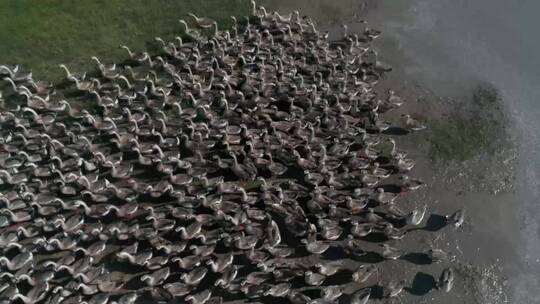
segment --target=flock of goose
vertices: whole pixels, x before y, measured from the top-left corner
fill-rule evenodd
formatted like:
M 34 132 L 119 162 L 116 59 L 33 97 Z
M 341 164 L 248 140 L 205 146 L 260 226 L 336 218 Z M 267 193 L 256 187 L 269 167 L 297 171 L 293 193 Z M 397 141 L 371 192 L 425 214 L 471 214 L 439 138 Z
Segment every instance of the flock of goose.
M 372 88 L 389 68 L 377 60 L 377 53 L 368 46 L 380 33 L 367 27 L 362 35 L 347 34 L 329 43 L 328 33 L 319 33 L 311 20 L 299 17 L 298 11 L 284 17 L 254 5 L 250 16 L 234 22 L 230 31 L 218 31 L 217 22 L 190 14 L 190 22 L 181 21 L 184 35 L 171 42 L 156 38 L 162 45 L 162 53 L 155 56 L 126 49 L 130 56 L 123 65 L 104 64 L 96 57 L 97 73 L 72 73 L 63 65 L 67 76 L 63 87 L 35 80 L 17 66 L 0 66 L 5 85 L 0 94 L 0 303 L 61 303 L 116 304 L 170 302 L 199 304 L 283 299 L 293 303 L 335 303 L 340 299 L 356 304 L 370 303 L 380 270 L 375 263 L 360 262 L 363 255 L 377 256 L 381 260 L 396 260 L 405 254 L 395 245 L 413 228 L 423 224 L 427 207 L 404 211 L 396 204 L 399 196 L 422 186 L 422 182 L 406 176 L 415 164 L 385 131 L 392 126 L 381 117 L 404 102 L 394 91 L 381 99 Z M 381 297 L 397 297 L 407 284 L 403 281 L 385 282 Z M 449 292 L 453 285 L 454 269 L 445 268 L 436 287 Z M 412 132 L 425 128 L 418 121 L 404 115 L 402 127 Z M 445 252 L 433 248 L 425 252 L 433 263 L 445 258 Z M 463 221 L 462 211 L 447 217 L 447 223 L 459 227 Z

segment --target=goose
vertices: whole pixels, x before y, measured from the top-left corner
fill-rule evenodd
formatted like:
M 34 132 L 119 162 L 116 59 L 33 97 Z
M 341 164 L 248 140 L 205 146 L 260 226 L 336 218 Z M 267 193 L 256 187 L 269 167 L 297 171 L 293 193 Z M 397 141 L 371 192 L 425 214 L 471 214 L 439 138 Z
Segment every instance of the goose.
M 106 117 L 102 119 L 97 119 L 93 116 L 88 113 L 83 117 L 91 124 L 97 129 L 103 131 L 109 131 L 117 129 L 116 123 L 109 117 Z
M 210 298 L 212 294 L 212 290 L 210 289 L 206 289 L 198 293 L 189 295 L 185 297 L 185 300 L 189 302 L 191 304 L 203 304 L 207 303 Z
M 393 281 L 389 282 L 387 286 L 386 285 L 387 291 L 387 292 L 386 296 L 390 298 L 397 297 L 402 291 L 405 287 L 406 286 L 406 282 L 402 280 L 403 281 Z
M 164 268 L 160 269 L 153 272 L 149 274 L 144 275 L 140 277 L 140 280 L 145 283 L 149 286 L 152 287 L 161 285 L 168 278 L 170 274 L 170 270 L 169 266 Z
M 95 96 L 97 103 L 98 106 L 102 107 L 104 112 L 107 112 L 108 107 L 109 108 L 113 108 L 117 107 L 118 103 L 118 98 L 114 99 L 111 97 L 107 96 L 103 96 L 103 97 L 96 91 L 92 88 L 87 88 L 89 89 L 85 89 L 92 95 Z
M 139 63 L 145 62 L 146 61 L 150 61 L 151 63 L 151 59 L 148 53 L 147 52 L 137 53 L 132 52 L 130 48 L 125 45 L 121 45 L 120 48 L 125 50 L 128 54 L 130 58 L 131 59 Z
M 107 72 L 114 72 L 116 69 L 116 64 L 113 63 L 113 64 L 108 65 L 102 64 L 100 60 L 95 56 L 92 56 L 91 59 L 94 63 L 95 62 L 99 69 L 102 73 Z M 103 75 L 103 76 L 107 77 L 104 75 Z M 117 73 L 116 75 L 118 75 Z
M 198 17 L 192 13 L 188 13 L 187 15 L 192 18 L 196 27 L 203 29 L 210 29 L 213 25 L 215 22 L 215 21 L 209 18 L 202 17 Z
M 14 211 L 26 208 L 27 207 L 27 203 L 23 200 L 17 199 L 11 200 L 11 201 L 4 197 L 1 197 L 0 195 L 0 202 L 1 200 L 4 204 L 3 208 L 7 208 L 9 210 Z M 38 204 L 34 202 L 33 202 L 29 205 L 34 206 L 31 204 Z M 33 196 L 28 196 L 31 197 Z M 1 244 L 1 239 L 0 242 Z
M 345 242 L 345 247 L 344 249 L 347 254 L 353 254 L 358 256 L 360 255 L 367 254 L 365 250 L 364 252 L 365 244 L 358 239 L 355 238 L 354 235 L 350 234 L 348 236 L 347 234 L 347 239 Z
M 351 214 L 357 214 L 363 211 L 367 205 L 369 200 L 365 199 L 354 199 L 350 196 L 346 196 L 345 201 L 346 207 L 350 210 Z
M 75 248 L 75 251 L 80 251 L 84 253 L 85 255 L 90 256 L 100 256 L 106 249 L 106 242 L 102 241 L 99 241 L 92 244 L 87 248 L 79 247 Z
M 391 246 L 387 244 L 380 244 L 380 248 L 381 246 L 383 249 L 382 253 L 380 253 L 381 256 L 386 259 L 392 260 L 396 260 L 402 256 L 402 252 L 398 249 Z
M 378 162 L 375 162 L 373 167 L 371 170 L 371 174 L 378 177 L 379 178 L 387 178 L 391 175 L 390 171 L 382 168 L 380 168 L 380 166 Z
M 179 53 L 175 44 L 171 42 L 170 42 L 167 44 L 163 39 L 159 37 L 155 37 L 154 40 L 155 40 L 161 44 L 161 47 L 164 52 L 168 55 L 172 57 L 177 57 L 175 56 Z
M 425 203 L 424 206 L 420 209 L 416 209 L 414 210 L 406 216 L 406 223 L 409 225 L 417 226 L 421 224 L 424 218 L 427 211 L 427 206 Z
M 123 286 L 126 284 L 123 282 L 117 282 L 108 280 L 104 280 L 97 283 L 98 288 L 100 292 L 107 294 L 114 293 L 116 293 L 122 290 L 123 290 Z
M 299 167 L 304 170 L 309 169 L 309 170 L 314 169 L 318 166 L 313 162 L 307 159 L 301 157 L 300 153 L 296 150 L 291 151 L 296 159 L 296 162 Z
M 431 248 L 433 249 L 429 249 L 426 254 L 430 259 L 431 262 L 434 263 L 438 263 L 440 262 L 448 259 L 448 254 L 442 250 L 440 249 L 435 249 Z
M 121 218 L 129 218 L 135 214 L 139 209 L 139 205 L 137 203 L 133 202 L 129 202 L 120 206 L 112 205 L 110 205 L 110 210 L 114 210 L 116 215 Z M 127 198 L 126 196 L 125 198 L 123 194 L 121 196 L 120 194 L 120 198 L 127 199 Z M 117 191 L 117 197 L 118 195 L 119 197 L 118 193 Z
M 450 292 L 453 286 L 455 275 L 453 268 L 449 267 L 450 268 L 445 268 L 441 274 L 441 275 L 437 284 L 437 288 L 446 292 Z
M 65 299 L 60 303 L 65 304 L 72 304 L 83 303 L 90 304 L 87 302 L 83 302 L 83 296 L 80 294 L 72 295 L 72 291 L 66 291 L 66 289 L 62 290 L 62 293 L 65 293 Z
M 352 278 L 354 282 L 359 283 L 365 283 L 374 273 L 378 271 L 378 268 L 374 265 L 362 265 L 352 274 Z
M 190 40 L 193 41 L 199 41 L 200 37 L 201 39 L 201 34 L 198 32 L 194 30 L 191 30 L 185 20 L 180 19 L 179 22 L 181 24 L 182 30 L 182 34 Z
M 0 65 L 0 75 L 9 75 L 10 77 L 19 71 L 20 66 L 18 65 Z
M 42 282 L 42 283 L 32 287 L 28 292 L 26 295 L 20 294 L 21 293 L 17 293 L 10 299 L 20 299 L 26 304 L 36 303 L 41 301 L 46 297 L 50 287 L 48 282 Z
M 27 139 L 31 139 L 36 138 L 41 136 L 40 132 L 34 129 L 27 127 L 22 124 L 18 123 L 15 124 L 15 129 L 22 129 L 22 133 L 26 138 Z M 32 100 L 27 100 L 27 103 L 28 107 L 36 109 L 40 109 L 46 106 L 46 102 L 41 100 L 34 99 Z M 28 146 L 29 149 L 32 146 Z M 11 152 L 15 152 L 13 151 L 8 151 Z M 39 103 L 39 105 L 35 105 Z
M 402 159 L 406 157 L 407 156 L 407 152 L 403 150 L 397 148 L 397 146 L 395 140 L 391 138 L 388 138 L 387 141 L 388 142 L 390 143 L 390 156 L 395 159 Z
M 351 234 L 358 237 L 364 237 L 372 233 L 373 230 L 375 226 L 375 224 L 370 222 L 366 223 L 360 223 L 357 221 L 350 221 L 353 226 L 351 230 Z
M 287 298 L 291 303 L 296 304 L 304 304 L 311 303 L 312 301 L 312 299 L 308 296 L 304 294 L 294 290 L 292 290 L 287 294 Z
M 45 303 L 50 304 L 60 304 L 65 298 L 60 293 L 56 293 L 52 292 L 54 293 L 48 297 Z
M 311 253 L 319 255 L 322 254 L 327 251 L 330 247 L 330 245 L 322 241 L 311 240 L 303 239 L 300 241 L 306 246 L 306 250 Z
M 324 177 L 322 174 L 314 173 L 313 173 L 308 170 L 304 170 L 304 180 L 305 182 L 315 186 L 317 186 L 323 182 L 324 181 Z
M 188 184 L 192 183 L 194 177 L 188 174 L 179 174 L 173 175 L 173 173 L 171 171 L 169 174 L 169 180 L 172 184 L 180 186 L 188 185 Z
M 88 284 L 92 283 L 96 279 L 101 276 L 101 277 L 106 274 L 106 271 L 104 265 L 102 265 L 98 267 L 93 267 L 89 268 L 86 272 L 82 273 L 83 272 L 76 273 L 74 277 L 75 278 L 82 281 L 83 283 Z
M 26 211 L 16 211 L 14 212 L 8 209 L 0 209 L 0 214 L 6 214 L 8 215 L 11 222 L 15 223 L 19 223 L 29 221 L 32 219 L 32 214 Z
M 267 272 L 263 272 L 255 271 L 249 273 L 242 282 L 241 284 L 244 285 L 260 285 L 267 281 L 271 278 L 271 274 Z
M 448 223 L 452 224 L 455 228 L 458 228 L 462 226 L 465 220 L 465 209 L 460 209 L 450 215 L 445 217 L 447 222 Z
M 49 125 L 55 122 L 56 118 L 55 115 L 51 114 L 39 114 L 33 109 L 27 107 L 23 107 L 22 109 L 22 113 L 30 113 L 34 122 L 41 125 Z
M 235 153 L 233 152 L 229 152 L 229 156 L 232 158 L 233 162 L 230 168 L 233 173 L 239 178 L 243 180 L 254 180 L 256 176 L 247 166 L 243 164 L 239 164 Z
M 0 264 L 3 266 L 7 267 L 8 270 L 13 271 L 20 269 L 28 265 L 33 265 L 33 256 L 32 252 L 28 251 L 22 251 L 10 260 L 7 257 L 3 256 L 0 257 Z
M 228 253 L 224 254 L 216 254 L 216 258 L 215 260 L 211 259 L 206 262 L 206 264 L 210 266 L 212 271 L 216 273 L 221 273 L 231 265 L 232 265 L 234 259 L 234 255 L 231 253 Z
M 352 304 L 367 304 L 370 298 L 371 294 L 371 289 L 369 288 L 364 288 L 366 289 L 362 289 L 355 292 L 351 295 L 350 302 Z
M 265 251 L 261 250 L 256 250 L 254 246 L 249 249 L 249 250 L 246 255 L 247 259 L 254 263 L 262 263 L 266 261 L 269 257 L 269 256 Z M 254 241 L 257 240 L 256 236 L 252 236 L 252 238 L 250 238 Z
M 187 295 L 191 292 L 192 288 L 192 286 L 179 282 L 176 282 L 172 283 L 168 283 L 162 286 L 172 297 L 181 297 Z
M 417 120 L 412 118 L 409 114 L 405 114 L 401 117 L 404 117 L 405 121 L 405 125 L 408 130 L 413 131 L 420 131 L 426 129 L 426 128 L 427 127 Z
M 59 222 L 60 223 L 60 227 L 66 232 L 71 233 L 69 232 L 73 232 L 81 227 L 84 223 L 84 219 L 82 215 L 80 214 L 74 214 L 71 216 L 66 220 L 63 216 L 59 217 L 52 222 L 57 226 Z
M 326 240 L 332 240 L 330 241 L 336 240 L 340 237 L 343 231 L 343 229 L 338 225 L 332 226 L 328 225 L 324 225 L 326 226 L 323 226 L 320 232 L 321 237 L 325 239 Z
M 315 268 L 317 268 L 319 273 L 326 276 L 331 276 L 342 270 L 344 266 L 342 261 L 334 261 L 336 262 L 324 263 L 326 264 L 320 263 L 315 264 Z
M 22 281 L 22 280 L 26 281 L 29 285 L 34 287 L 40 284 L 43 284 L 43 282 L 47 282 L 54 278 L 55 274 L 55 272 L 50 270 L 46 270 L 41 272 L 32 274 L 24 273 L 23 273 L 19 276 L 18 277 L 18 281 Z
M 100 294 L 97 285 L 88 285 L 84 283 L 74 281 L 70 281 L 72 282 L 69 282 L 66 289 L 76 291 L 81 293 L 84 295 L 89 296 L 94 295 L 98 295 Z
M 105 304 L 109 303 L 109 297 L 110 297 L 108 293 L 101 293 L 93 295 L 88 301 L 83 301 L 80 303 L 85 304 Z
M 242 232 L 241 234 L 234 237 L 233 239 L 235 247 L 241 250 L 247 250 L 254 249 L 259 240 L 258 236 L 254 235 L 247 235 L 247 236 Z
M 214 286 L 225 288 L 228 288 L 235 279 L 237 277 L 238 271 L 238 266 L 234 265 L 231 265 L 231 266 L 224 270 L 221 277 L 215 281 Z
M 180 278 L 184 283 L 192 286 L 196 286 L 203 280 L 209 270 L 205 267 L 199 267 L 195 268 L 189 272 L 185 273 L 182 274 Z
M 52 251 L 57 249 L 62 250 L 71 250 L 75 248 L 78 243 L 78 238 L 74 235 L 68 234 L 64 232 L 62 232 L 50 238 L 47 242 L 46 248 L 48 251 Z
M 262 294 L 266 295 L 264 296 L 280 297 L 284 297 L 288 294 L 291 289 L 291 283 L 285 282 L 283 283 L 276 284 L 272 286 Z
M 398 240 L 403 238 L 407 232 L 406 230 L 395 228 L 391 223 L 387 222 L 388 223 L 382 223 L 379 228 L 384 235 L 389 239 L 394 239 Z
M 278 225 L 275 221 L 270 218 L 269 217 L 269 222 L 267 228 L 267 234 L 268 246 L 270 247 L 274 247 L 278 246 L 281 242 L 281 235 L 280 230 Z
M 65 64 L 59 64 L 61 65 L 57 65 L 62 69 L 63 69 L 66 74 L 66 79 L 73 82 L 84 80 L 86 77 L 86 73 L 76 74 L 71 73 Z
M 152 256 L 150 255 L 138 255 L 138 242 L 133 243 L 133 244 L 126 247 L 122 250 L 121 251 L 116 253 L 116 257 L 121 260 L 127 259 L 131 264 L 142 264 L 148 260 Z
M 40 266 L 45 269 L 50 267 L 56 272 L 60 271 L 59 267 L 62 265 L 67 266 L 72 265 L 76 260 L 75 254 L 69 253 L 56 260 L 46 260 L 42 262 Z
M 138 292 L 128 292 L 120 297 L 117 301 L 112 301 L 111 304 L 135 304 L 139 296 L 137 293 Z
M 7 246 L 7 244 L 12 243 L 16 243 L 19 241 L 19 237 L 17 231 L 5 231 L 0 234 L 0 246 Z
M 260 284 L 262 285 L 256 284 L 250 284 L 248 283 L 242 284 L 243 283 L 239 284 L 238 288 L 246 298 L 256 298 L 261 297 L 268 288 L 269 287 L 265 284 Z
M 0 65 L 0 70 L 5 70 L 3 71 L 7 72 L 9 78 L 16 82 L 20 82 L 27 83 L 31 81 L 32 79 L 32 72 L 24 72 L 20 70 L 14 71 L 12 68 L 11 70 L 4 65 L 2 65 L 1 67 Z
M 216 247 L 215 243 L 210 245 L 204 245 L 200 246 L 194 245 L 189 246 L 189 249 L 193 251 L 192 252 L 193 254 L 202 258 L 211 255 L 214 251 Z
M 393 193 L 389 192 L 385 192 L 384 188 L 380 187 L 378 188 L 377 189 L 377 193 L 374 199 L 376 202 L 384 205 L 391 204 L 393 204 L 396 199 L 398 196 L 398 194 Z
M 125 179 L 130 178 L 134 168 L 131 164 L 122 164 L 117 166 L 113 165 L 111 167 L 111 173 L 110 173 L 113 178 L 120 179 Z
M 15 157 L 10 157 L 3 159 L 2 163 L 0 164 L 4 169 L 8 169 L 19 168 L 25 164 L 25 160 L 21 157 L 17 156 Z M 11 176 L 10 172 L 6 171 L 7 170 L 2 170 L 3 174 L 6 178 L 10 178 L 8 177 Z
M 426 184 L 422 181 L 418 179 L 412 179 L 408 176 L 406 175 L 402 175 L 398 184 L 398 185 L 402 190 L 403 191 L 412 191 L 416 190 L 425 185 Z
M 345 287 L 341 286 L 333 285 L 331 286 L 325 286 L 321 288 L 320 293 L 321 297 L 325 300 L 330 301 L 335 301 L 339 298 L 340 298 L 344 291 Z
M 202 225 L 200 222 L 196 221 L 186 227 L 176 227 L 175 230 L 176 232 L 180 232 L 180 235 L 183 240 L 187 240 L 195 238 L 198 235 L 202 232 Z
M 415 165 L 415 162 L 411 159 L 398 159 L 395 163 L 395 165 L 397 168 L 399 172 L 407 172 L 411 170 Z
M 15 295 L 19 293 L 19 291 L 16 284 L 9 284 L 7 282 L 0 286 L 0 297 L 3 299 L 13 299 Z M 10 301 L 5 301 L 5 303 L 10 303 Z
M 371 188 L 377 185 L 381 180 L 380 178 L 374 175 L 370 174 L 367 173 L 366 170 L 361 170 L 361 176 L 360 180 L 363 186 L 366 187 Z
M 241 187 L 238 187 L 238 192 L 240 192 L 241 196 L 240 195 L 240 200 L 243 204 L 252 205 L 256 203 L 258 199 L 258 197 L 252 195 L 248 195 L 245 189 Z

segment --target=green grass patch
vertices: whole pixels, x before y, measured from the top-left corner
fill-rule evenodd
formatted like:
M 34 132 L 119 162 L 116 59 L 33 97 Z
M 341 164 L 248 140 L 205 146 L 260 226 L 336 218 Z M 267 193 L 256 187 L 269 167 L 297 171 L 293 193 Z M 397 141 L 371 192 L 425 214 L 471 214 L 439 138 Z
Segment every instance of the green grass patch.
M 430 144 L 430 149 L 429 153 L 432 160 L 437 162 L 454 161 L 464 161 L 475 157 L 483 153 L 487 153 L 491 154 L 495 153 L 504 146 L 507 133 L 506 130 L 506 121 L 504 115 L 500 106 L 501 102 L 499 94 L 494 87 L 487 85 L 480 85 L 474 91 L 470 102 L 461 102 L 452 113 L 445 118 L 437 120 L 426 120 L 429 127 L 428 140 Z
M 119 49 L 119 45 L 128 45 L 133 51 L 151 50 L 155 46 L 154 37 L 158 36 L 168 40 L 181 33 L 178 19 L 185 18 L 188 11 L 217 20 L 220 28 L 228 28 L 231 24 L 230 16 L 244 16 L 250 13 L 251 5 L 249 0 L 91 0 L 84 1 L 72 0 L 2 0 L 0 4 L 0 64 L 19 64 L 25 69 L 32 70 L 36 79 L 56 81 L 61 80 L 63 73 L 57 65 L 64 62 L 73 71 L 93 70 L 93 66 L 90 57 L 97 56 L 105 63 L 121 61 L 126 58 L 125 51 Z M 285 14 L 293 10 L 300 10 L 302 15 L 308 15 L 321 23 L 342 22 L 360 9 L 359 5 L 353 0 L 341 0 L 330 2 L 323 0 L 263 0 L 256 3 L 266 6 L 268 11 L 278 11 Z
M 244 0 L 155 0 L 151 1 L 139 0 L 94 0 L 90 1 L 62 0 L 2 0 L 0 6 L 0 64 L 18 64 L 33 71 L 36 79 L 59 80 L 63 74 L 57 64 L 64 63 L 76 71 L 93 69 L 90 56 L 97 56 L 105 62 L 119 62 L 128 56 L 118 47 L 124 44 L 137 51 L 147 49 L 153 42 L 156 36 L 171 39 L 180 33 L 178 19 L 183 18 L 190 12 L 215 19 L 223 28 L 231 25 L 230 16 L 244 16 L 250 11 L 249 2 Z

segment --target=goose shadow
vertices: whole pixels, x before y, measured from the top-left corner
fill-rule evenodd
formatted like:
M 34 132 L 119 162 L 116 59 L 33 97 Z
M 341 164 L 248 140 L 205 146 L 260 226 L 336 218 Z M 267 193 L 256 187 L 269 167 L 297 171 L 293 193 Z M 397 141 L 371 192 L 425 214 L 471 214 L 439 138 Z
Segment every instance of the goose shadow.
M 389 135 L 404 135 L 409 134 L 409 131 L 405 129 L 400 127 L 393 126 L 389 128 L 382 132 L 382 134 Z
M 427 254 L 423 253 L 413 252 L 415 253 L 408 253 L 399 258 L 399 259 L 418 265 L 427 265 L 432 263 L 430 262 L 432 262 L 430 258 Z
M 395 184 L 382 184 L 384 185 L 379 185 L 378 188 L 382 188 L 384 191 L 385 192 L 389 192 L 393 193 L 398 194 L 402 192 L 402 188 L 399 186 Z
M 383 233 L 377 232 L 373 232 L 366 236 L 360 237 L 360 239 L 366 242 L 375 243 L 382 243 L 388 241 L 388 237 Z
M 384 295 L 384 287 L 380 285 L 373 285 L 369 287 L 370 289 L 370 299 L 383 299 Z
M 425 227 L 426 230 L 433 231 L 437 231 L 445 227 L 448 223 L 447 217 L 445 216 L 440 215 L 436 214 L 431 214 L 431 216 L 429 217 Z
M 385 260 L 379 253 L 370 251 L 360 255 L 351 255 L 351 259 L 352 259 L 359 262 L 364 263 L 376 264 L 381 262 Z
M 431 275 L 421 272 L 420 272 L 415 275 L 411 287 L 405 287 L 404 290 L 411 294 L 419 296 L 425 295 L 435 288 L 436 284 L 435 278 Z
M 416 230 L 423 230 L 427 231 L 434 232 L 438 231 L 446 226 L 447 226 L 448 222 L 447 218 L 444 216 L 436 214 L 431 214 L 427 221 L 425 226 L 424 227 L 416 228 L 409 229 L 408 232 Z
M 331 246 L 328 250 L 323 253 L 322 255 L 324 259 L 333 260 L 337 260 L 345 258 L 347 255 L 343 248 L 335 246 Z

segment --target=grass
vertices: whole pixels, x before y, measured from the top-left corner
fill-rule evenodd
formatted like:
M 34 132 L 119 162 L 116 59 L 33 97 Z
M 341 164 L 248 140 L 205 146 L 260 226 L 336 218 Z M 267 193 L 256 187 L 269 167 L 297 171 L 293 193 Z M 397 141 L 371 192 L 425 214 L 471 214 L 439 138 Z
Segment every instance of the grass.
M 75 71 L 94 69 L 89 57 L 96 56 L 104 62 L 119 62 L 126 58 L 126 53 L 118 47 L 125 44 L 135 51 L 150 49 L 155 45 L 154 36 L 171 39 L 180 33 L 178 19 L 185 18 L 188 11 L 200 16 L 206 16 L 218 21 L 220 28 L 228 28 L 231 23 L 230 16 L 243 16 L 249 13 L 251 8 L 249 0 L 91 0 L 84 1 L 67 0 L 2 0 L 0 4 L 0 64 L 19 64 L 25 69 L 33 70 L 34 79 L 60 81 L 64 73 L 57 66 L 62 62 Z M 285 13 L 300 9 L 302 15 L 306 14 L 323 24 L 342 22 L 360 9 L 354 0 L 339 0 L 332 2 L 324 0 L 262 0 L 256 2 L 266 6 L 269 12 L 276 10 Z
M 37 79 L 59 80 L 63 73 L 57 66 L 63 62 L 76 71 L 94 68 L 89 57 L 96 56 L 106 62 L 120 61 L 126 58 L 126 53 L 118 47 L 124 44 L 135 50 L 148 49 L 156 36 L 170 39 L 179 34 L 180 29 L 178 18 L 185 18 L 187 11 L 215 19 L 223 28 L 230 25 L 230 16 L 246 15 L 249 11 L 249 2 L 245 0 L 96 0 L 89 1 L 63 0 L 2 0 L 0 4 L 0 64 L 20 64 L 26 69 L 31 69 Z
M 456 108 L 460 108 L 444 119 L 427 120 L 429 130 L 428 140 L 430 144 L 430 156 L 432 160 L 440 162 L 451 161 L 464 161 L 475 157 L 483 153 L 496 153 L 498 149 L 504 145 L 506 131 L 505 124 L 505 119 L 500 105 L 501 103 L 499 93 L 495 88 L 488 85 L 481 85 L 476 88 L 470 102 L 463 102 Z

